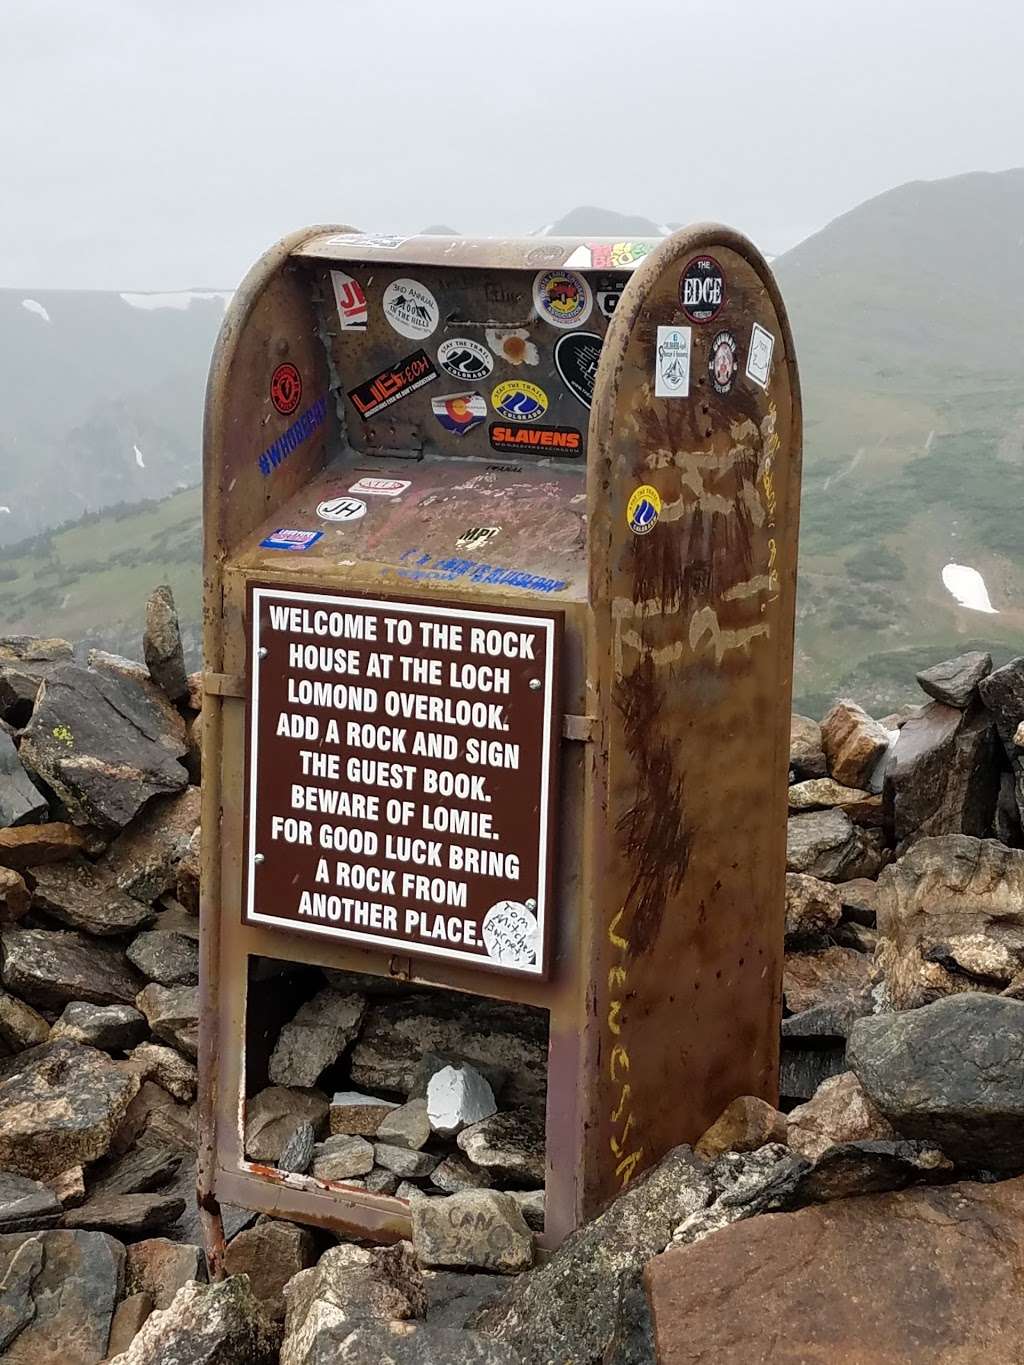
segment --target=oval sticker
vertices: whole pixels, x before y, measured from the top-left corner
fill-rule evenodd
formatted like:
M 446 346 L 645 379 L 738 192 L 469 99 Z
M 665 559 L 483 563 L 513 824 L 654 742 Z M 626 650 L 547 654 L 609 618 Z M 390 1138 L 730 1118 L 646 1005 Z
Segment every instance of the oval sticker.
M 590 287 L 582 275 L 566 270 L 541 271 L 535 278 L 533 289 L 534 306 L 538 315 L 544 318 L 555 327 L 569 329 L 582 325 L 590 315 L 594 303 Z
M 317 515 L 326 520 L 342 522 L 354 521 L 364 516 L 367 509 L 367 504 L 359 498 L 348 496 L 339 496 L 320 502 L 317 507 Z
M 491 399 L 493 407 L 498 414 L 510 421 L 530 422 L 539 420 L 547 410 L 548 400 L 546 393 L 539 386 L 524 380 L 513 380 L 500 383 L 493 389 Z
M 643 485 L 635 489 L 627 504 L 627 522 L 632 533 L 639 536 L 648 534 L 655 526 L 659 518 L 662 507 L 661 499 L 657 489 L 650 485 Z
M 431 291 L 414 280 L 404 278 L 393 281 L 385 290 L 382 301 L 383 312 L 393 329 L 407 338 L 421 340 L 431 335 L 436 330 L 439 320 L 439 310 L 437 302 Z
M 438 361 L 442 369 L 452 377 L 465 382 L 471 382 L 487 378 L 493 370 L 494 361 L 489 351 L 477 341 L 465 338 L 453 338 L 442 343 L 438 350 Z

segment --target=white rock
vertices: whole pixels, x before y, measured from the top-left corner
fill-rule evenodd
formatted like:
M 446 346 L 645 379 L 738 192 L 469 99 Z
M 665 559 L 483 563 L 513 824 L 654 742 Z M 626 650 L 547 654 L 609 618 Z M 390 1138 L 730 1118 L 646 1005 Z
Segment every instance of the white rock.
M 498 1111 L 491 1085 L 474 1069 L 468 1065 L 458 1067 L 448 1066 L 435 1073 L 429 1082 L 427 1090 L 427 1111 L 432 1131 L 443 1136 L 456 1136 L 467 1127 L 489 1117 Z

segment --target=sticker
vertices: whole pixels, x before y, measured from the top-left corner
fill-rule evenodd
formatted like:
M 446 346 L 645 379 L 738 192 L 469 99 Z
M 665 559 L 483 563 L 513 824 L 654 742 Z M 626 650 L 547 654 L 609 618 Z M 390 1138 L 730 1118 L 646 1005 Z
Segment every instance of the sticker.
M 712 256 L 702 255 L 692 259 L 685 268 L 680 279 L 680 300 L 684 313 L 693 322 L 702 324 L 712 320 L 721 310 L 725 301 L 725 278 L 721 267 Z
M 554 359 L 559 374 L 574 397 L 587 408 L 591 407 L 598 364 L 602 346 L 602 339 L 599 335 L 587 332 L 576 332 L 558 339 L 554 348 Z
M 598 308 L 602 315 L 610 319 L 614 313 L 625 285 L 625 280 L 617 280 L 612 277 L 599 277 L 595 292 L 595 296 Z
M 494 361 L 487 349 L 477 341 L 464 338 L 455 338 L 443 342 L 438 350 L 438 361 L 442 369 L 452 377 L 464 382 L 473 382 L 487 378 L 493 370 Z
M 538 316 L 542 316 L 555 327 L 566 329 L 575 327 L 587 321 L 592 308 L 592 297 L 589 284 L 579 275 L 565 269 L 540 272 L 535 279 L 533 289 L 533 300 Z
M 447 556 L 436 560 L 428 553 L 411 549 L 403 552 L 397 572 L 399 577 L 412 581 L 429 581 L 449 584 L 466 577 L 473 582 L 514 587 L 547 593 L 560 592 L 569 586 L 568 581 L 548 578 L 519 569 L 511 569 L 457 556 Z
M 276 410 L 283 415 L 290 415 L 298 408 L 302 394 L 302 381 L 300 373 L 294 364 L 287 362 L 277 365 L 272 375 L 270 389 L 270 396 Z
M 642 485 L 636 489 L 630 497 L 627 506 L 627 524 L 634 535 L 640 536 L 648 534 L 657 523 L 662 507 L 661 499 L 657 490 L 652 485 Z
M 397 402 L 439 377 L 437 372 L 425 351 L 421 349 L 402 359 L 397 366 L 382 371 L 347 393 L 348 397 L 364 421 Z
M 330 271 L 340 325 L 343 330 L 366 330 L 368 311 L 365 294 L 359 283 L 346 273 L 336 270 Z
M 350 522 L 360 519 L 366 514 L 367 504 L 359 498 L 348 496 L 340 496 L 325 500 L 319 503 L 316 510 L 318 516 L 325 520 L 340 522 Z
M 523 328 L 507 329 L 490 329 L 486 330 L 486 341 L 494 353 L 512 365 L 517 366 L 523 363 L 535 366 L 539 361 L 539 350 L 530 340 L 529 331 Z
M 617 269 L 630 270 L 635 268 L 645 256 L 653 250 L 653 244 L 633 241 L 622 241 L 618 242 L 593 242 L 585 243 L 575 249 L 564 263 L 567 268 L 586 269 Z
M 325 245 L 334 245 L 356 247 L 371 247 L 383 249 L 395 249 L 407 241 L 408 237 L 386 234 L 367 234 L 354 232 L 335 235 L 327 240 Z
M 486 400 L 478 393 L 469 393 L 444 395 L 433 399 L 431 405 L 434 416 L 445 430 L 461 436 L 472 430 L 486 419 L 487 413 Z
M 524 422 L 533 422 L 542 417 L 548 406 L 547 395 L 541 388 L 527 381 L 512 380 L 503 382 L 495 386 L 492 392 L 491 401 L 496 412 L 507 419 Z
M 456 541 L 457 548 L 477 548 L 487 543 L 497 535 L 501 527 L 471 527 Z
M 278 529 L 259 543 L 261 548 L 292 551 L 303 551 L 308 549 L 318 541 L 324 533 L 320 531 L 285 529 Z
M 505 899 L 489 909 L 483 920 L 481 932 L 488 955 L 497 962 L 512 965 L 527 965 L 536 961 L 538 948 L 538 920 L 526 904 Z
M 692 329 L 687 327 L 657 326 L 657 348 L 655 382 L 655 397 L 688 397 L 689 387 Z
M 258 456 L 258 463 L 261 474 L 265 477 L 269 476 L 291 453 L 304 443 L 323 423 L 327 410 L 327 399 L 322 397 L 314 403 L 266 449 Z
M 351 494 L 355 494 L 392 497 L 397 496 L 411 486 L 412 481 L 369 476 L 361 478 L 347 490 Z
M 545 265 L 553 265 L 561 261 L 565 248 L 555 245 L 532 247 L 526 254 L 525 261 L 526 266 L 539 267 Z
M 774 336 L 759 324 L 753 324 L 745 374 L 765 390 L 768 384 L 775 341 Z
M 553 426 L 515 427 L 493 422 L 489 430 L 490 444 L 495 451 L 519 454 L 529 450 L 536 450 L 542 454 L 574 456 L 582 451 L 582 435 L 579 430 L 566 427 Z M 517 472 L 521 472 L 517 466 L 512 468 Z M 494 465 L 487 468 L 501 468 Z
M 708 363 L 708 369 L 714 390 L 720 394 L 728 394 L 731 390 L 735 379 L 737 343 L 732 333 L 728 331 L 721 331 L 712 339 Z
M 410 339 L 423 339 L 433 334 L 439 322 L 439 309 L 435 297 L 428 289 L 412 279 L 402 278 L 392 282 L 384 291 L 382 306 L 385 317 L 396 332 Z

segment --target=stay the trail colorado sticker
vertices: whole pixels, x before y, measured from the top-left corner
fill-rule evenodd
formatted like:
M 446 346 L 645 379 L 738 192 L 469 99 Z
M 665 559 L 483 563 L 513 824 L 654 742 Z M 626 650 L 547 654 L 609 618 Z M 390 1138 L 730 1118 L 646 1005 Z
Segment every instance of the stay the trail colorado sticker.
M 714 319 L 724 306 L 726 293 L 724 272 L 718 262 L 710 255 L 702 255 L 694 258 L 687 264 L 680 279 L 680 300 L 683 311 L 689 320 L 695 323 L 704 324 Z
M 635 489 L 627 504 L 627 524 L 634 535 L 640 536 L 648 534 L 655 526 L 659 518 L 662 507 L 661 499 L 657 489 L 650 485 L 642 485 Z
M 720 331 L 712 339 L 708 362 L 708 369 L 712 385 L 716 393 L 723 395 L 729 393 L 733 387 L 737 366 L 737 341 L 730 331 Z

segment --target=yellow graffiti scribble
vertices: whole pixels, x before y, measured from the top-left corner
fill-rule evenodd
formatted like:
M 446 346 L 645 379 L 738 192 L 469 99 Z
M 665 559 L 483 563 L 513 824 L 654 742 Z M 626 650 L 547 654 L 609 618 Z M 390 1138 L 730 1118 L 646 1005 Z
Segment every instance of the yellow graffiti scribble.
M 621 1161 L 615 1170 L 615 1174 L 620 1177 L 620 1187 L 624 1187 L 631 1178 L 634 1171 L 643 1159 L 644 1149 L 640 1148 Z
M 622 1002 L 616 999 L 611 1002 L 609 1009 L 607 1021 L 609 1028 L 613 1035 L 618 1036 L 621 1034 L 621 1026 L 618 1021 L 618 1017 L 621 1010 Z
M 611 944 L 617 948 L 624 950 L 628 947 L 628 941 L 620 936 L 615 931 L 624 913 L 624 907 L 616 913 L 608 927 L 608 937 Z
M 630 1061 L 629 1056 L 622 1044 L 616 1044 L 612 1050 L 609 1061 L 610 1078 L 614 1083 L 619 1080 L 617 1072 L 619 1065 L 625 1073 L 630 1070 Z
M 753 639 L 771 634 L 768 622 L 760 622 L 754 625 L 737 629 L 724 629 L 720 626 L 715 608 L 707 606 L 697 611 L 691 619 L 689 633 L 690 648 L 695 652 L 704 640 L 710 640 L 714 651 L 716 663 L 720 663 L 728 651 L 747 647 Z
M 612 1122 L 617 1123 L 621 1120 L 624 1109 L 631 1093 L 631 1088 L 628 1083 L 623 1085 L 618 1106 L 613 1112 L 611 1116 Z

